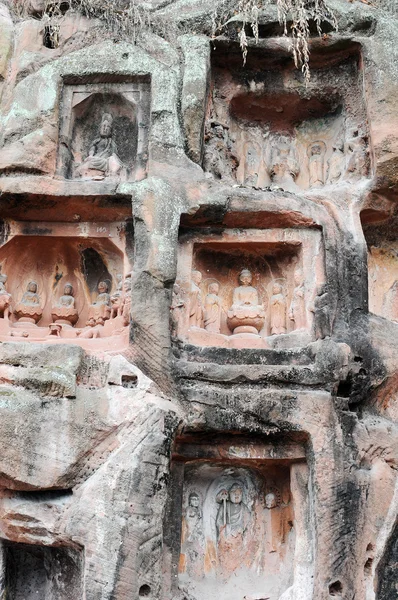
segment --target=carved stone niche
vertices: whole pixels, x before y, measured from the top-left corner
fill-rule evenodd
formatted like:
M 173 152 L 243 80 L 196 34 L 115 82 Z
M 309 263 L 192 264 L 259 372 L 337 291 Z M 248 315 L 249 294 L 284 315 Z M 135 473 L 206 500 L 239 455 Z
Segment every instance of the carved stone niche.
M 398 323 L 398 241 L 385 241 L 381 244 L 375 241 L 375 245 L 372 244 L 368 245 L 368 276 L 369 298 L 369 310 L 373 313 Z
M 212 597 L 221 600 L 234 600 L 266 598 L 278 600 L 285 591 L 296 585 L 301 587 L 306 579 L 310 586 L 311 570 L 309 559 L 312 551 L 311 532 L 308 527 L 310 512 L 308 493 L 308 471 L 305 461 L 305 447 L 299 443 L 264 443 L 260 440 L 221 437 L 207 442 L 190 440 L 175 444 L 172 466 L 172 491 L 165 522 L 165 545 L 167 562 L 176 568 L 171 574 L 173 585 L 186 593 L 193 600 L 207 600 Z M 176 590 L 172 588 L 170 597 L 174 597 Z
M 329 65 L 323 64 L 321 70 L 314 65 L 311 72 L 312 78 L 308 88 L 300 87 L 295 77 L 295 70 L 287 67 L 288 59 L 274 56 L 271 49 L 265 56 L 253 50 L 243 70 L 232 54 L 218 49 L 213 55 L 213 76 L 205 132 L 205 148 L 203 168 L 216 179 L 228 184 L 237 184 L 257 188 L 279 188 L 292 192 L 342 183 L 356 183 L 369 177 L 371 167 L 369 141 L 362 77 L 358 67 L 359 62 L 358 49 L 352 48 L 349 59 L 329 58 Z
M 131 266 L 126 255 L 126 231 L 123 223 L 108 224 L 104 223 L 41 223 L 39 228 L 36 223 L 24 223 L 11 222 L 9 239 L 0 249 L 0 341 L 10 341 L 14 339 L 24 339 L 28 341 L 60 342 L 76 344 L 101 351 L 127 347 L 131 305 Z
M 146 171 L 150 109 L 150 82 L 143 78 L 132 81 L 115 83 L 103 82 L 76 84 L 64 84 L 61 112 L 59 146 L 57 165 L 57 175 L 69 179 L 96 180 L 137 181 L 146 177 Z
M 227 348 L 285 348 L 304 345 L 310 342 L 313 329 L 314 313 L 317 309 L 319 287 L 324 281 L 324 271 L 320 232 L 314 229 L 300 229 L 238 230 L 234 229 L 212 234 L 187 234 L 180 237 L 177 275 L 172 306 L 173 334 L 181 340 L 199 346 L 219 346 Z
M 4 542 L 5 568 L 5 586 L 7 597 L 11 600 L 49 600 L 55 598 L 59 600 L 76 600 L 82 597 L 82 577 L 83 557 L 82 552 L 76 549 Z

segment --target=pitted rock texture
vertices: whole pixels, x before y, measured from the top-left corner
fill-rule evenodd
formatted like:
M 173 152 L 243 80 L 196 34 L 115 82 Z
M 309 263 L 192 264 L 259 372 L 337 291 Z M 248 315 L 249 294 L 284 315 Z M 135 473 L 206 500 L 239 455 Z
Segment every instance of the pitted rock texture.
M 294 62 L 273 1 L 260 9 L 258 45 L 248 29 L 248 55 L 244 66 L 237 37 L 244 18 L 232 10 L 224 29 L 211 37 L 214 9 L 226 4 L 195 0 L 150 1 L 145 6 L 157 28 L 142 31 L 135 43 L 62 2 L 63 15 L 50 48 L 45 2 L 31 0 L 22 3 L 0 2 L 0 596 L 11 600 L 225 600 L 395 600 L 397 596 L 398 440 L 398 233 L 398 136 L 397 9 L 391 0 L 374 3 L 328 0 L 340 27 L 320 38 L 310 33 L 311 80 L 307 88 Z M 71 279 L 79 324 L 52 322 L 51 306 Z M 46 314 L 42 328 L 14 311 L 33 279 L 37 290 L 33 304 Z M 239 274 L 249 268 L 251 281 L 240 281 Z M 99 282 L 103 281 L 101 307 L 97 307 Z

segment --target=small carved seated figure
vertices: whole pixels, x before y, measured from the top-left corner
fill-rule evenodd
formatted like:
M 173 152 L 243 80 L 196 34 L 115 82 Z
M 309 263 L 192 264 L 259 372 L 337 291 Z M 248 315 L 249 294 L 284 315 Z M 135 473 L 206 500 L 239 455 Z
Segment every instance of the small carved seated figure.
M 109 288 L 106 282 L 102 281 L 98 284 L 98 295 L 96 301 L 90 306 L 88 316 L 87 326 L 92 327 L 96 325 L 103 325 L 105 321 L 109 319 L 111 314 L 111 304 L 110 299 Z
M 40 305 L 40 297 L 38 293 L 38 284 L 34 281 L 30 281 L 27 286 L 27 288 L 22 297 L 21 301 L 16 306 L 14 312 L 19 322 L 26 323 L 30 323 L 34 325 L 41 319 L 43 311 Z
M 252 280 L 252 275 L 249 270 L 245 269 L 240 272 L 239 278 L 240 286 L 235 289 L 233 295 L 233 303 L 227 314 L 227 325 L 232 329 L 234 334 L 245 333 L 258 334 L 264 325 L 265 318 L 265 314 L 263 306 L 259 301 L 257 289 L 251 286 Z
M 111 319 L 121 315 L 123 303 L 123 279 L 122 274 L 118 274 L 117 277 L 118 282 L 116 290 L 111 296 L 110 301 L 111 299 Z
M 214 282 L 209 285 L 208 290 L 208 294 L 206 295 L 204 309 L 204 326 L 205 330 L 214 333 L 220 333 L 221 305 L 221 299 L 218 295 L 219 291 L 219 284 L 216 282 Z
M 112 115 L 108 113 L 103 113 L 99 133 L 99 137 L 93 140 L 89 150 L 89 154 L 83 162 L 78 167 L 75 172 L 76 175 L 91 178 L 100 179 L 117 176 L 123 168 L 123 164 L 117 154 L 117 147 L 112 136 L 112 129 L 113 119 Z
M 64 294 L 60 297 L 58 301 L 52 308 L 52 318 L 54 323 L 66 326 L 74 326 L 78 320 L 78 312 L 75 306 L 75 300 L 73 294 L 73 287 L 70 283 L 66 283 L 64 287 Z
M 7 276 L 4 274 L 0 274 L 0 313 L 1 317 L 5 319 L 9 319 L 9 315 L 11 308 L 11 304 L 12 296 L 6 291 L 5 284 L 7 280 Z

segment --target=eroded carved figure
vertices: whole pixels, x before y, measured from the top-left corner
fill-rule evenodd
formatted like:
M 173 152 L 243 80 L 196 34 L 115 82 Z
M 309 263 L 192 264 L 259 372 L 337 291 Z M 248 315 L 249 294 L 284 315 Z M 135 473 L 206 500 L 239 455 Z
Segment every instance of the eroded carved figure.
M 370 167 L 370 159 L 368 147 L 366 139 L 364 137 L 356 136 L 347 142 L 346 147 L 346 153 L 348 158 L 347 165 L 347 178 L 352 181 L 354 181 L 368 176 Z
M 109 288 L 107 282 L 101 281 L 98 285 L 98 295 L 96 301 L 91 305 L 89 309 L 88 320 L 86 324 L 87 326 L 92 327 L 96 325 L 103 325 L 105 321 L 110 318 L 111 310 L 111 304 L 110 299 Z
M 0 274 L 0 316 L 5 319 L 9 319 L 9 315 L 11 310 L 11 304 L 12 296 L 8 293 L 6 289 L 5 284 L 7 280 L 7 275 L 3 274 Z
M 208 290 L 208 294 L 206 295 L 204 309 L 204 328 L 208 331 L 214 333 L 220 333 L 221 307 L 221 299 L 218 295 L 219 291 L 219 283 L 214 282 L 209 285 Z
M 41 319 L 43 311 L 40 305 L 40 297 L 38 293 L 38 284 L 34 281 L 30 281 L 27 286 L 26 290 L 23 295 L 20 302 L 16 306 L 14 311 L 18 321 L 35 324 Z
M 326 150 L 326 146 L 324 142 L 320 141 L 311 143 L 307 151 L 309 160 L 309 177 L 310 187 L 317 187 L 324 184 L 325 181 L 324 176 L 324 158 Z
M 217 122 L 212 122 L 206 136 L 206 143 L 203 166 L 204 170 L 212 174 L 217 179 L 222 179 L 230 182 L 234 182 L 234 177 L 239 161 L 234 150 L 234 144 L 230 137 L 228 128 Z
M 269 488 L 266 493 L 264 498 L 265 502 L 265 507 L 269 510 L 270 510 L 279 506 L 280 506 L 281 502 L 281 495 L 278 489 L 276 488 Z
M 202 280 L 202 276 L 201 271 L 193 270 L 191 276 L 190 300 L 189 321 L 190 327 L 201 327 L 203 318 L 203 309 L 201 291 L 200 287 L 199 287 Z
M 257 289 L 252 286 L 252 275 L 249 270 L 243 269 L 239 276 L 239 282 L 241 285 L 236 288 L 233 293 L 233 303 L 227 314 L 227 320 L 228 326 L 232 329 L 234 334 L 245 333 L 258 334 L 264 325 L 265 315 L 264 309 L 262 303 L 260 303 Z
M 327 162 L 327 182 L 332 184 L 338 182 L 342 176 L 344 171 L 345 157 L 343 149 L 343 144 L 337 144 L 333 146 L 333 152 L 331 156 Z
M 216 520 L 216 531 L 218 560 L 222 571 L 229 572 L 236 570 L 241 566 L 242 558 L 245 553 L 245 546 L 244 542 L 245 534 L 249 527 L 251 522 L 251 513 L 249 509 L 243 501 L 243 489 L 240 483 L 235 482 L 229 489 L 223 489 L 216 495 L 216 501 L 219 505 Z
M 316 339 L 323 339 L 331 336 L 331 316 L 329 302 L 329 296 L 327 284 L 325 283 L 319 287 L 312 309 L 311 309 L 314 314 L 314 333 Z
M 286 300 L 285 296 L 283 292 L 283 286 L 278 283 L 274 283 L 272 290 L 273 294 L 270 301 L 270 307 L 271 335 L 277 335 L 286 333 Z
M 289 319 L 294 322 L 294 329 L 297 330 L 302 329 L 306 327 L 306 311 L 305 298 L 304 277 L 301 269 L 297 269 L 294 274 L 294 280 L 295 286 L 289 310 Z
M 191 492 L 188 501 L 188 505 L 182 520 L 181 544 L 180 567 L 180 572 L 186 572 L 190 575 L 200 577 L 203 572 L 203 564 L 198 558 L 203 556 L 204 546 L 204 538 L 202 512 L 200 504 L 200 498 L 197 492 Z
M 75 303 L 73 287 L 70 283 L 66 283 L 64 287 L 64 291 L 63 295 L 59 298 L 58 302 L 52 307 L 52 317 L 54 322 L 63 325 L 70 326 L 76 324 L 78 317 L 78 312 L 75 307 Z
M 116 143 L 113 139 L 112 134 L 113 119 L 112 115 L 105 112 L 102 116 L 99 133 L 99 137 L 95 138 L 90 145 L 89 154 L 80 166 L 76 170 L 76 174 L 81 176 L 90 175 L 89 170 L 102 172 L 104 177 L 111 176 L 115 176 L 119 174 L 123 167 L 123 163 L 118 156 Z
M 272 182 L 283 189 L 290 191 L 295 191 L 297 188 L 295 180 L 300 170 L 293 145 L 286 141 L 279 141 L 272 151 L 271 160 L 271 171 L 270 171 Z

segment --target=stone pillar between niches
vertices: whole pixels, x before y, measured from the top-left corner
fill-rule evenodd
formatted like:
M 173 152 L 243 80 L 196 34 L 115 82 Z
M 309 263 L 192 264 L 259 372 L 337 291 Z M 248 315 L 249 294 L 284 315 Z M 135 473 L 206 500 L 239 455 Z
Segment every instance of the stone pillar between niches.
M 4 543 L 1 539 L 0 542 L 0 598 L 2 598 L 4 593 L 5 593 L 5 552 Z
M 309 477 L 310 475 L 308 465 L 303 463 L 292 463 L 290 473 L 290 484 L 294 507 L 294 520 L 296 532 L 296 540 L 294 562 L 294 593 L 293 598 L 296 600 L 306 600 L 313 597 L 314 577 L 314 557 L 315 553 L 313 532 L 315 531 L 313 515 L 312 498 L 310 494 Z

